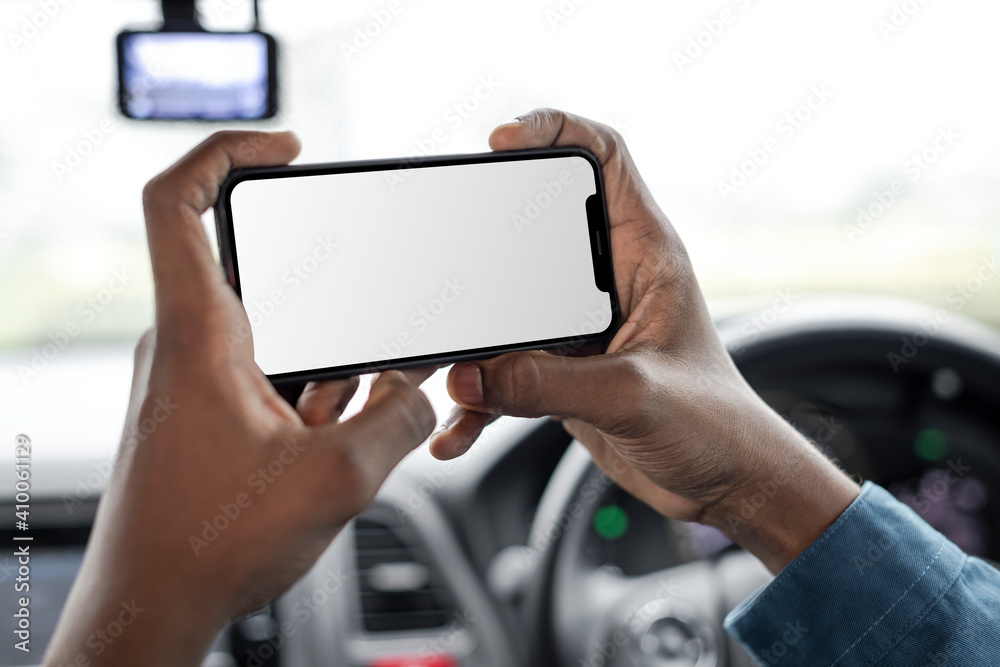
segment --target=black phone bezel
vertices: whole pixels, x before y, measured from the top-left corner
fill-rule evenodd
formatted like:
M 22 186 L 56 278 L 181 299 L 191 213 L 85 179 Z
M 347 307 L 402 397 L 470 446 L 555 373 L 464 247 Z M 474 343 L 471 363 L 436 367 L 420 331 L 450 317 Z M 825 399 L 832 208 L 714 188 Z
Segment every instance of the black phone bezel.
M 214 211 L 220 257 L 227 280 L 242 301 L 231 206 L 231 194 L 237 184 L 250 180 L 407 169 L 570 157 L 584 157 L 593 169 L 596 193 L 587 199 L 586 206 L 592 260 L 595 272 L 595 283 L 600 290 L 608 293 L 611 301 L 611 322 L 606 330 L 589 334 L 432 354 L 267 375 L 268 379 L 276 386 L 315 380 L 334 379 L 393 369 L 414 368 L 487 358 L 510 352 L 537 350 L 547 350 L 575 356 L 602 352 L 620 325 L 620 309 L 611 256 L 610 228 L 600 163 L 591 152 L 581 147 L 572 146 L 472 154 L 385 159 L 285 166 L 241 168 L 232 170 L 222 184 Z
M 140 121 L 168 121 L 225 122 L 256 121 L 274 118 L 278 110 L 278 47 L 276 39 L 271 35 L 260 30 L 242 31 L 211 31 L 195 29 L 174 30 L 169 28 L 159 30 L 123 30 L 116 36 L 116 52 L 118 68 L 117 76 L 118 86 L 118 107 L 121 114 L 127 118 Z M 191 34 L 236 35 L 255 34 L 263 36 L 267 45 L 268 86 L 267 107 L 263 116 L 249 118 L 223 118 L 208 116 L 154 116 L 138 118 L 129 112 L 127 101 L 127 92 L 125 80 L 125 40 L 132 36 L 145 34 Z

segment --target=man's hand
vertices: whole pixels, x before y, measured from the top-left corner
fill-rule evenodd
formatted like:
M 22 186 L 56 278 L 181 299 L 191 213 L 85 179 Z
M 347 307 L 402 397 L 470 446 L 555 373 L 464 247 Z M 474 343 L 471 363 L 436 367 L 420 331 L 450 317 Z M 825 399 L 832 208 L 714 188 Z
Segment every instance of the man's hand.
M 444 459 L 459 455 L 469 448 L 486 425 L 500 414 L 526 417 L 551 416 L 561 418 L 568 431 L 588 448 L 598 465 L 626 489 L 667 516 L 714 524 L 759 557 L 776 573 L 809 544 L 847 507 L 860 491 L 760 399 L 743 380 L 717 336 L 683 244 L 645 186 L 620 136 L 608 127 L 558 111 L 541 109 L 493 131 L 489 143 L 496 150 L 575 145 L 590 149 L 601 162 L 610 217 L 612 254 L 623 322 L 604 355 L 580 358 L 537 352 L 511 353 L 488 361 L 456 364 L 449 373 L 449 391 L 459 406 L 432 442 L 432 453 Z
M 295 410 L 279 396 L 255 364 L 247 314 L 215 261 L 201 222 L 201 214 L 214 204 L 220 184 L 232 167 L 285 164 L 299 153 L 298 139 L 288 133 L 225 132 L 214 135 L 145 187 L 144 204 L 156 298 L 156 325 L 138 345 L 131 398 L 117 463 L 99 509 L 84 562 L 47 655 L 46 665 L 198 665 L 218 632 L 234 617 L 260 607 L 284 591 L 314 563 L 343 525 L 367 506 L 391 469 L 432 431 L 433 409 L 417 385 L 433 371 L 385 372 L 373 382 L 370 397 L 360 414 L 341 424 L 337 421 L 357 386 L 357 379 L 308 385 Z M 91 639 L 120 619 L 127 606 L 128 626 L 109 643 Z

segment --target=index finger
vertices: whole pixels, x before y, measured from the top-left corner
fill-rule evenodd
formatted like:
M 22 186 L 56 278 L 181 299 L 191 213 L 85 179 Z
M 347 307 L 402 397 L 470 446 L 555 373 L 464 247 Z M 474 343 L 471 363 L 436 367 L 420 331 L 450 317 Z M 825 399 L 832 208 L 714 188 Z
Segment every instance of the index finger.
M 158 314 L 162 315 L 189 308 L 191 303 L 210 296 L 213 284 L 224 285 L 223 276 L 215 260 L 201 221 L 201 215 L 216 202 L 219 188 L 231 169 L 242 167 L 287 164 L 299 153 L 300 143 L 293 133 L 242 132 L 228 131 L 215 133 L 166 170 L 151 180 L 143 190 L 143 202 Z

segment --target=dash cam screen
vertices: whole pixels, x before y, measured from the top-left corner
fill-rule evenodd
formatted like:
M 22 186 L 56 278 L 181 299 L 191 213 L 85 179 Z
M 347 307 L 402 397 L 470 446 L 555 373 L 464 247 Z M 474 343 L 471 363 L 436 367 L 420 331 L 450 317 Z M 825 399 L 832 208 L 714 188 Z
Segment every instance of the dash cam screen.
M 139 119 L 256 119 L 273 115 L 273 100 L 271 64 L 273 44 L 264 33 L 135 32 L 121 34 L 119 43 L 121 72 L 120 77 L 122 110 L 128 116 Z
M 596 192 L 595 172 L 583 157 L 570 156 L 525 160 L 307 176 L 296 175 L 238 182 L 231 193 L 231 219 L 242 299 L 250 320 L 257 364 L 268 375 L 470 351 L 484 348 L 567 339 L 605 332 L 611 323 L 611 297 L 597 287 L 585 201 Z

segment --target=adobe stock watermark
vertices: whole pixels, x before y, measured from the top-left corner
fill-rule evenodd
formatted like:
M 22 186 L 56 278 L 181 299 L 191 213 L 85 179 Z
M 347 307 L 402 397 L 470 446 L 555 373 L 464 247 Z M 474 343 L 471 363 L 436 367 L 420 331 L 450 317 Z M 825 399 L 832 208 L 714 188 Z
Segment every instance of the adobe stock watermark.
M 52 161 L 52 168 L 58 182 L 62 182 L 67 176 L 84 163 L 85 159 L 94 153 L 98 147 L 102 144 L 106 137 L 116 129 L 116 124 L 109 117 L 99 122 L 95 127 L 85 129 L 81 132 L 82 138 L 67 145 L 63 161 Z
M 443 280 L 443 285 L 437 295 L 411 312 L 407 320 L 408 326 L 402 329 L 391 339 L 380 344 L 380 353 L 372 363 L 376 364 L 403 357 L 406 350 L 418 340 L 419 336 L 425 332 L 448 311 L 449 307 L 470 287 L 458 277 Z
M 897 33 L 909 23 L 920 11 L 925 6 L 929 0 L 903 0 L 903 2 L 898 2 L 893 4 L 887 17 L 881 18 L 875 23 L 884 41 L 888 42 Z
M 123 433 L 121 444 L 122 448 L 133 448 L 142 444 L 164 423 L 180 409 L 180 404 L 173 402 L 168 395 L 162 398 L 158 398 L 153 401 L 153 408 L 150 413 L 136 424 L 125 429 Z
M 453 652 L 454 647 L 458 641 L 459 637 L 476 625 L 479 620 L 467 607 L 460 612 L 452 610 L 452 619 L 438 635 L 423 642 L 417 652 L 421 656 L 435 655 Z
M 775 641 L 766 649 L 761 650 L 758 657 L 764 662 L 771 665 L 776 664 L 784 658 L 788 653 L 790 647 L 794 646 L 809 632 L 809 628 L 804 625 L 800 619 L 795 622 L 787 621 L 784 629 L 781 634 L 780 638 Z
M 948 468 L 944 470 L 934 471 L 939 473 L 932 482 L 912 497 L 903 500 L 920 514 L 925 514 L 932 506 L 948 497 L 953 486 L 963 479 L 972 468 L 962 464 L 960 458 L 954 461 L 947 461 Z M 859 576 L 864 576 L 880 562 L 893 545 L 892 539 L 884 534 L 875 539 L 868 539 L 863 553 L 854 557 L 852 562 Z
M 213 516 L 203 520 L 199 534 L 189 534 L 188 541 L 194 555 L 198 556 L 218 540 L 222 534 L 238 521 L 241 515 L 253 504 L 254 496 L 259 496 L 266 492 L 287 469 L 294 464 L 306 449 L 293 438 L 285 442 L 280 450 L 268 464 L 249 475 L 246 482 L 248 490 L 237 493 L 230 501 L 218 504 L 219 512 Z
M 105 459 L 91 464 L 93 471 L 84 476 L 77 477 L 72 492 L 66 492 L 62 494 L 62 501 L 68 514 L 73 514 L 76 508 L 92 497 L 97 496 L 103 488 L 105 488 L 113 470 L 114 464 L 111 459 Z
M 621 134 L 623 134 L 630 126 L 630 122 L 619 114 L 606 116 L 597 118 L 598 122 L 601 122 Z
M 22 17 L 18 31 L 8 31 L 7 38 L 12 50 L 15 55 L 48 26 L 71 0 L 36 0 L 35 5 L 36 9 L 30 14 Z
M 245 162 L 252 162 L 274 139 L 277 134 L 267 131 L 262 131 L 253 134 L 241 141 L 235 150 L 234 153 L 239 160 Z
M 591 478 L 580 490 L 577 496 L 555 519 L 544 531 L 537 529 L 532 533 L 528 548 L 521 550 L 522 556 L 529 565 L 534 565 L 545 551 L 562 536 L 572 521 L 578 519 L 597 504 L 614 482 L 613 477 L 605 473 Z M 612 466 L 612 473 L 616 476 L 625 472 L 626 468 L 623 462 L 616 460 Z
M 753 519 L 774 497 L 778 490 L 778 483 L 772 480 L 757 482 L 756 488 L 746 495 L 740 498 L 734 509 L 726 514 L 726 522 L 733 536 L 737 535 L 742 527 L 748 525 Z
M 824 415 L 819 418 L 819 427 L 812 439 L 818 444 L 825 445 L 831 442 L 845 427 L 843 424 L 839 423 L 834 415 Z M 829 459 L 834 463 L 840 464 L 840 459 L 833 458 Z
M 865 546 L 865 551 L 860 555 L 854 556 L 853 563 L 859 576 L 863 576 L 881 560 L 886 552 L 892 547 L 892 540 L 888 534 L 882 534 L 876 539 L 867 539 Z
M 839 422 L 836 415 L 831 412 L 819 409 L 814 403 L 798 403 L 792 410 L 789 416 L 789 420 L 795 428 L 805 435 L 816 448 L 829 460 L 844 472 L 861 487 L 865 481 L 858 473 L 848 473 L 838 451 L 830 444 L 847 426 L 843 423 Z M 802 406 L 806 409 L 805 419 L 801 420 L 796 411 Z M 800 423 L 805 420 L 805 425 Z
M 405 503 L 396 502 L 393 506 L 398 524 L 403 525 L 426 506 L 440 489 L 444 487 L 445 483 L 461 469 L 461 465 L 455 460 L 442 461 L 436 469 L 425 471 L 417 485 L 409 487 Z M 476 456 L 475 451 L 487 451 L 487 446 L 493 436 L 493 431 L 488 425 L 476 440 L 476 447 L 461 455 L 461 460 L 466 461 L 471 457 Z M 446 429 L 447 423 L 441 427 Z
M 51 165 L 58 182 L 62 181 L 85 162 L 104 143 L 105 139 L 118 128 L 113 118 L 104 118 L 93 127 L 88 127 L 81 131 L 82 138 L 70 142 L 65 148 L 65 154 L 62 161 L 54 160 Z M 145 74 L 141 83 L 133 83 L 130 89 L 133 100 L 141 98 L 165 77 L 160 63 L 155 63 Z
M 427 471 L 423 474 L 424 479 L 415 486 L 409 489 L 405 504 L 395 502 L 394 507 L 398 523 L 402 525 L 419 511 L 424 508 L 437 491 L 443 487 L 448 478 L 454 475 L 458 467 L 454 461 L 443 461 L 439 469 Z
M 701 26 L 688 36 L 684 47 L 672 51 L 672 57 L 678 72 L 683 74 L 686 68 L 691 66 L 717 43 L 717 42 L 737 20 L 740 15 L 751 7 L 751 0 L 732 0 L 731 4 L 736 8 L 725 7 L 709 18 L 702 21 Z
M 244 11 L 251 8 L 251 3 L 246 0 L 212 0 L 203 11 L 217 20 L 225 19 L 230 14 L 236 12 Z M 204 7 L 204 3 L 199 3 L 199 6 Z
M 389 0 L 383 7 L 373 10 L 369 14 L 370 18 L 361 25 L 355 27 L 353 38 L 349 41 L 341 41 L 340 49 L 345 61 L 349 63 L 365 51 L 382 35 L 387 31 L 396 19 L 408 5 L 412 4 L 412 0 Z
M 222 334 L 228 350 L 231 351 L 251 338 L 253 330 L 264 325 L 306 281 L 310 280 L 341 246 L 333 240 L 331 234 L 316 238 L 313 248 L 281 274 L 281 287 L 273 287 L 266 296 L 252 298 L 251 303 L 244 300 L 243 304 L 247 314 L 247 320 L 239 323 L 234 332 L 228 331 Z M 246 150 L 260 150 L 249 145 Z
M 574 170 L 568 169 L 561 169 L 549 178 L 545 178 L 539 183 L 535 193 L 525 198 L 523 206 L 511 213 L 511 224 L 520 235 L 527 228 L 535 224 L 545 213 L 576 181 L 577 176 L 583 176 L 592 175 L 591 167 L 585 160 L 579 160 Z
M 85 644 L 89 651 L 78 653 L 66 667 L 88 667 L 93 664 L 92 657 L 96 658 L 102 656 L 133 624 L 145 608 L 138 606 L 136 599 L 128 601 L 122 601 L 110 621 L 86 637 Z
M 652 596 L 628 614 L 625 623 L 628 633 L 622 629 L 616 629 L 606 640 L 596 642 L 578 664 L 582 667 L 603 667 L 616 664 L 615 659 L 619 652 L 637 637 L 641 636 L 646 628 L 663 616 L 670 601 L 678 596 L 680 588 L 671 577 L 669 580 L 660 579 Z
M 555 31 L 570 20 L 580 8 L 587 4 L 589 0 L 559 0 L 559 2 L 548 7 L 544 11 L 544 17 L 551 31 Z
M 875 225 L 877 221 L 887 214 L 891 207 L 907 193 L 910 184 L 919 180 L 946 153 L 954 146 L 961 137 L 950 125 L 938 129 L 936 136 L 928 146 L 907 158 L 901 165 L 902 178 L 895 178 L 887 188 L 873 193 L 869 203 L 858 208 L 855 222 L 844 227 L 848 240 L 853 243 Z
M 75 315 L 69 319 L 59 328 L 46 334 L 49 342 L 32 351 L 30 363 L 18 365 L 18 375 L 26 386 L 32 380 L 40 376 L 56 358 L 104 312 L 120 293 L 127 288 L 134 278 L 125 268 L 114 271 L 111 278 L 102 289 L 80 302 L 75 310 Z
M 563 169 L 550 180 L 542 180 L 537 194 L 525 198 L 523 208 L 511 214 L 511 223 L 517 232 L 519 234 L 539 220 L 543 213 L 556 201 L 574 181 L 573 173 L 567 169 Z
M 825 84 L 813 85 L 803 102 L 783 114 L 774 124 L 774 130 L 777 134 L 766 139 L 760 145 L 749 148 L 745 151 L 746 157 L 741 161 L 732 167 L 729 177 L 724 180 L 720 179 L 716 181 L 716 188 L 723 202 L 725 202 L 747 184 L 782 148 L 795 137 L 835 95 Z
M 755 343 L 787 314 L 794 309 L 801 298 L 790 289 L 786 288 L 777 292 L 770 306 L 755 315 L 747 322 L 742 325 L 739 330 L 741 337 L 739 341 L 730 347 L 730 354 L 735 357 L 741 355 L 747 347 Z
M 944 644 L 941 651 L 931 651 L 926 654 L 927 662 L 921 667 L 944 667 L 961 664 L 953 661 L 959 654 L 959 650 L 958 645 L 954 642 L 950 641 Z
M 92 650 L 95 657 L 101 656 L 135 621 L 145 609 L 137 605 L 134 599 L 129 602 L 121 602 L 120 610 L 114 619 L 110 621 L 107 625 L 87 637 L 86 646 Z
M 441 124 L 433 128 L 425 135 L 414 141 L 416 150 L 409 155 L 400 168 L 383 172 L 385 180 L 390 192 L 393 192 L 412 175 L 412 170 L 420 165 L 425 158 L 436 153 L 440 147 L 447 143 L 462 126 L 480 109 L 486 101 L 491 99 L 503 85 L 493 74 L 479 76 L 476 83 L 469 92 L 461 97 L 445 109 L 441 115 Z
M 924 515 L 930 511 L 934 505 L 946 499 L 950 496 L 953 487 L 961 481 L 972 470 L 971 466 L 963 465 L 960 457 L 955 460 L 947 461 L 947 469 L 937 469 L 930 471 L 921 479 L 917 493 L 904 500 L 919 514 Z
M 681 589 L 672 577 L 666 580 L 659 579 L 653 595 L 642 604 L 633 610 L 627 617 L 627 625 L 630 632 L 637 635 L 648 625 L 665 611 L 669 602 L 677 598 Z
M 955 285 L 946 297 L 946 302 L 954 306 L 951 311 L 945 308 L 938 308 L 932 316 L 926 319 L 918 325 L 918 329 L 911 334 L 900 337 L 901 344 L 898 350 L 887 352 L 887 359 L 894 373 L 898 373 L 902 367 L 909 363 L 940 331 L 941 327 L 951 320 L 953 314 L 959 313 L 981 292 L 985 285 L 994 279 L 1000 270 L 1000 262 L 994 254 L 992 257 L 983 257 L 977 269 L 964 281 Z
M 725 360 L 721 362 L 717 361 L 699 364 L 697 372 L 688 378 L 687 385 L 693 390 L 697 390 L 709 395 L 719 390 L 725 391 L 732 388 L 734 363 L 730 360 Z

